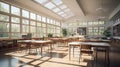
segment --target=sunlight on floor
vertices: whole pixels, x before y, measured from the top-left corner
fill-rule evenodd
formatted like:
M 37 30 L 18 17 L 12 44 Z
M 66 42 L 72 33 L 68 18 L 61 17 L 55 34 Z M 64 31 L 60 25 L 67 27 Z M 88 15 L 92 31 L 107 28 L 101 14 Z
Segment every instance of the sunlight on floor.
M 32 67 L 36 66 L 41 67 L 57 67 L 55 66 L 60 67 L 86 67 L 88 64 L 88 62 L 85 62 L 84 59 L 88 59 L 91 60 L 91 56 L 86 55 L 81 57 L 83 58 L 80 60 L 80 63 L 78 62 L 79 56 L 75 56 L 74 59 L 73 57 L 71 58 L 72 60 L 69 61 L 68 56 L 68 49 L 63 48 L 65 49 L 60 48 L 58 49 L 56 49 L 51 52 L 57 55 L 54 56 L 56 56 L 60 56 L 58 55 L 64 53 L 63 59 L 61 56 L 61 58 L 59 57 L 54 57 L 53 55 L 53 57 L 46 56 L 36 55 L 38 54 L 34 55 L 33 53 L 33 55 L 26 53 L 20 52 L 16 52 L 6 53 L 6 55 L 9 55 L 13 57 L 14 58 L 18 59 L 19 63 L 18 61 L 18 67 L 24 66 L 25 67 Z M 78 55 L 80 54 L 75 54 Z M 44 53 L 46 53 L 45 51 Z M 60 50 L 61 49 L 63 50 Z

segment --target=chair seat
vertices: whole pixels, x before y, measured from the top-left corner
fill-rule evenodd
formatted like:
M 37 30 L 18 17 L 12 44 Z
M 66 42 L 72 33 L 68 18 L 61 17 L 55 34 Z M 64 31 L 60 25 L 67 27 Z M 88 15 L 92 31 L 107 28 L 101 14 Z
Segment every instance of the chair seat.
M 93 54 L 93 51 L 91 50 L 81 50 L 81 53 L 92 54 Z
M 80 63 L 80 60 L 82 57 L 81 58 L 82 54 L 86 54 L 91 55 L 94 59 L 94 51 L 91 46 L 92 45 L 83 44 L 81 45 L 80 46 L 80 50 L 79 61 Z

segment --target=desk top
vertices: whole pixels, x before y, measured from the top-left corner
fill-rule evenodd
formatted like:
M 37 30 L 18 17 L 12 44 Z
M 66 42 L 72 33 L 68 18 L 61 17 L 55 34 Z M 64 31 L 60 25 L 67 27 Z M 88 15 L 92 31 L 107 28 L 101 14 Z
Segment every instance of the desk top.
M 104 46 L 109 47 L 111 45 L 109 43 L 99 42 L 71 42 L 67 44 L 72 45 L 80 45 L 85 44 L 83 45 L 87 44 L 86 45 L 99 46 Z
M 41 43 L 52 42 L 51 40 L 21 40 L 23 41 L 18 41 L 21 42 L 32 43 Z
M 103 39 L 80 39 L 78 40 L 89 41 L 93 41 L 98 42 L 96 41 L 103 42 L 110 42 L 110 40 L 105 39 L 107 40 Z

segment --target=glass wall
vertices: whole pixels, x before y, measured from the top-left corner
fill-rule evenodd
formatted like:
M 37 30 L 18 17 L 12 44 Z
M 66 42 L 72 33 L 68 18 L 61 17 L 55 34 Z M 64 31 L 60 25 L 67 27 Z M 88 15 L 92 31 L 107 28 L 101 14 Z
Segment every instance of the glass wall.
M 86 27 L 87 31 L 87 35 L 88 35 L 92 36 L 90 35 L 95 36 L 102 36 L 104 31 L 104 26 L 105 22 L 103 21 L 95 21 L 93 22 L 69 22 L 65 25 L 68 25 L 67 28 L 68 26 L 67 30 L 68 28 L 68 33 L 69 35 L 73 34 L 76 35 L 77 27 Z
M 7 37 L 8 38 L 21 38 L 21 37 L 23 34 L 32 33 L 32 37 L 40 37 L 47 36 L 48 33 L 52 33 L 54 37 L 55 36 L 60 36 L 61 25 L 59 21 L 52 18 L 41 15 L 35 13 L 30 11 L 30 10 L 20 8 L 16 6 L 11 5 L 4 2 L 0 2 L 0 37 L 3 38 Z

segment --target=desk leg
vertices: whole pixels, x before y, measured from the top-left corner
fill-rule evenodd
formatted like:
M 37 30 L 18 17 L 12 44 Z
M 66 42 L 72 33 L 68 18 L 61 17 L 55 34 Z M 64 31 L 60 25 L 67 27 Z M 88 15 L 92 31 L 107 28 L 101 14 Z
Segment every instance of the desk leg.
M 73 47 L 73 59 L 74 57 L 74 45 Z
M 41 49 L 41 57 L 42 55 L 42 45 L 40 45 Z
M 71 60 L 71 45 L 69 45 L 69 60 Z
M 52 45 L 54 44 L 50 44 L 50 52 L 52 52 Z
M 106 50 L 106 67 L 109 67 L 109 61 L 110 63 L 109 56 L 109 47 L 107 47 Z

